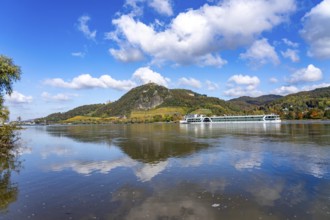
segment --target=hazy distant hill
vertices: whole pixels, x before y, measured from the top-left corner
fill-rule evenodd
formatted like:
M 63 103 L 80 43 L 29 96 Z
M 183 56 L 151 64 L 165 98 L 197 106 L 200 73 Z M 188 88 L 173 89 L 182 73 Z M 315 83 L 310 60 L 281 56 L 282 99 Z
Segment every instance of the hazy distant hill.
M 125 118 L 130 118 L 134 116 L 139 121 L 144 120 L 153 121 L 157 115 L 157 121 L 168 120 L 172 120 L 174 115 L 178 117 L 191 112 L 200 112 L 211 115 L 236 114 L 252 114 L 273 113 L 280 114 L 282 118 L 292 119 L 313 118 L 324 118 L 330 117 L 330 87 L 322 88 L 311 91 L 301 92 L 285 96 L 273 95 L 266 95 L 258 97 L 250 97 L 246 96 L 226 101 L 194 92 L 190 90 L 182 89 L 170 89 L 153 83 L 149 83 L 132 89 L 115 102 L 104 104 L 84 105 L 63 113 L 55 113 L 41 119 L 56 122 L 66 120 L 78 116 L 85 116 L 91 118 L 95 117 L 102 118 L 112 117 Z M 141 118 L 143 114 L 144 119 Z
M 283 97 L 284 96 L 270 94 L 272 95 L 265 95 L 258 97 L 254 97 L 244 96 L 237 98 L 229 100 L 228 102 L 233 104 L 234 105 L 239 106 L 240 109 L 246 111 L 254 109 L 257 107 L 263 106 Z

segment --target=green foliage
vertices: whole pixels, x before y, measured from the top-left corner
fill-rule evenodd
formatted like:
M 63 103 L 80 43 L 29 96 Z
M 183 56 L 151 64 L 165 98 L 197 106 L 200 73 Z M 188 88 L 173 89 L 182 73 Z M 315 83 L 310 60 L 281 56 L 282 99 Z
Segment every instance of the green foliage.
M 20 67 L 15 65 L 11 59 L 5 56 L 1 55 L 0 56 L 0 95 L 3 95 L 4 90 L 7 94 L 11 94 L 12 90 L 12 83 L 20 79 L 21 72 Z
M 16 128 L 10 125 L 0 125 L 0 210 L 7 209 L 9 204 L 17 200 L 18 190 L 17 184 L 12 183 L 11 179 L 11 175 L 12 171 L 19 172 L 21 165 L 18 157 L 14 151 L 14 143 L 17 137 L 14 132 Z
M 16 136 L 15 131 L 16 127 L 12 125 L 5 124 L 9 117 L 9 112 L 3 105 L 3 93 L 11 94 L 13 89 L 12 88 L 12 83 L 20 79 L 21 72 L 20 67 L 16 66 L 11 59 L 5 56 L 0 55 L 0 147 L 4 149 L 8 149 L 12 148 Z
M 324 118 L 330 119 L 330 109 L 326 109 L 328 110 L 325 110 L 324 114 Z
M 161 102 L 166 99 L 171 95 L 170 90 L 165 87 L 158 85 L 154 83 L 150 83 L 134 88 L 121 97 L 120 99 L 112 103 L 110 103 L 98 109 L 92 116 L 100 116 L 104 114 L 107 116 L 115 116 L 122 117 L 124 116 L 129 117 L 129 116 L 133 110 L 144 110 L 153 109 L 157 104 L 157 103 Z
M 268 104 L 278 99 L 282 98 L 282 96 L 276 95 L 263 95 L 265 96 L 255 97 L 243 96 L 241 97 L 229 100 L 228 102 L 235 106 L 239 107 L 237 108 L 247 113 L 253 113 L 253 111 L 254 111 L 261 108 L 261 110 L 265 110 L 264 105 Z
M 18 128 L 15 124 L 6 124 L 5 122 L 8 120 L 9 116 L 9 112 L 6 108 L 2 107 L 4 108 L 0 109 L 0 148 L 5 150 L 9 150 L 13 148 L 14 144 L 17 140 L 18 138 L 17 132 Z
M 105 105 L 103 104 L 94 104 L 90 105 L 84 105 L 73 109 L 63 113 L 55 113 L 51 114 L 44 118 L 41 118 L 37 120 L 37 123 L 44 123 L 45 121 L 48 123 L 57 122 L 65 120 L 72 118 L 76 116 L 89 116 L 93 114 L 93 112 Z
M 18 137 L 16 133 L 17 129 L 16 125 L 9 125 L 5 123 L 9 118 L 9 112 L 3 105 L 3 97 L 4 93 L 11 94 L 13 90 L 12 87 L 12 83 L 20 79 L 21 72 L 20 68 L 13 63 L 12 59 L 6 57 L 0 54 L 0 210 L 7 208 L 9 204 L 17 199 L 18 191 L 17 185 L 11 182 L 11 171 L 18 171 L 20 164 L 17 157 L 13 152 L 14 148 L 14 144 Z

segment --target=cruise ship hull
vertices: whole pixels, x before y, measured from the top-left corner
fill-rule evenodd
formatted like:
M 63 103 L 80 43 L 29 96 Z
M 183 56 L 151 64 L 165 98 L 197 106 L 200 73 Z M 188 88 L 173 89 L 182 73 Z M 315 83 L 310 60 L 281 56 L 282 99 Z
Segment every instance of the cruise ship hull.
M 185 116 L 185 119 L 180 121 L 181 124 L 206 124 L 213 123 L 211 124 L 230 123 L 280 123 L 281 121 L 280 117 L 277 115 L 271 114 L 269 115 L 256 115 L 236 116 L 216 116 L 208 117 L 201 115 L 191 115 Z

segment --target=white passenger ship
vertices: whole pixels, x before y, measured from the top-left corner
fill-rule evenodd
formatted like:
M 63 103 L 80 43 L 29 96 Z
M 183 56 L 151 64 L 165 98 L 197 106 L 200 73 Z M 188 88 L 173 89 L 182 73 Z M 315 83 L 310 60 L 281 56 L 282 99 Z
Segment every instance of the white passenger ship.
M 210 117 L 202 115 L 196 114 L 186 115 L 183 120 L 180 120 L 180 124 L 193 124 L 214 123 L 277 123 L 281 122 L 279 115 L 272 114 L 262 115 L 249 115 L 229 116 L 212 116 Z

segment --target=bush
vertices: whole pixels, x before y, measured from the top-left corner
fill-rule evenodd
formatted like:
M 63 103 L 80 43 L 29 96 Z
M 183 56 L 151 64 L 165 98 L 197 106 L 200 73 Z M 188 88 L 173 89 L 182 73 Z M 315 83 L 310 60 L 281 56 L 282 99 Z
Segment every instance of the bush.
M 324 116 L 325 118 L 330 119 L 330 110 L 329 109 L 324 112 Z
M 2 153 L 9 150 L 13 148 L 14 144 L 18 139 L 18 128 L 16 125 L 12 125 L 2 124 L 4 125 L 0 125 L 0 148 L 1 153 Z

